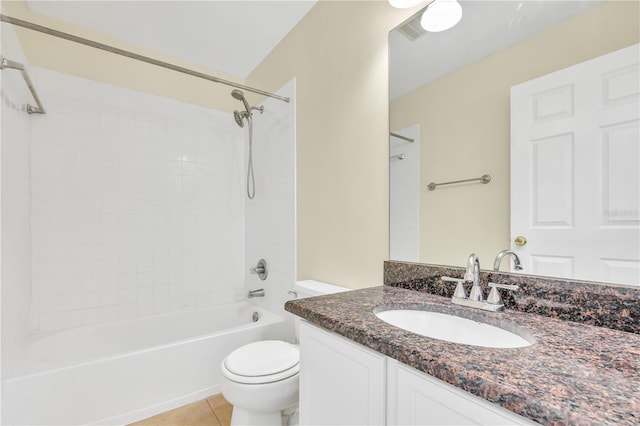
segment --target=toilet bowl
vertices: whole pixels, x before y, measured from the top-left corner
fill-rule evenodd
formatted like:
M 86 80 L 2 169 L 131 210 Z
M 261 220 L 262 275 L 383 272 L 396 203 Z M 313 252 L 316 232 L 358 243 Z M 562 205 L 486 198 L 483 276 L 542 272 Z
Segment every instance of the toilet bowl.
M 299 375 L 299 351 L 297 345 L 275 340 L 268 340 L 247 344 L 231 352 L 223 361 L 221 367 L 222 372 L 221 391 L 226 400 L 233 405 L 231 426 L 246 425 L 277 426 L 283 425 L 283 416 L 290 416 L 295 413 L 298 403 Z M 307 280 L 295 283 L 294 288 L 298 298 L 347 291 L 348 289 L 330 284 Z
M 231 425 L 281 425 L 283 411 L 287 414 L 294 412 L 298 402 L 299 368 L 299 354 L 298 347 L 287 342 L 270 340 L 251 343 L 238 348 L 226 357 L 221 366 L 223 377 L 221 384 L 221 390 L 226 400 L 234 406 Z

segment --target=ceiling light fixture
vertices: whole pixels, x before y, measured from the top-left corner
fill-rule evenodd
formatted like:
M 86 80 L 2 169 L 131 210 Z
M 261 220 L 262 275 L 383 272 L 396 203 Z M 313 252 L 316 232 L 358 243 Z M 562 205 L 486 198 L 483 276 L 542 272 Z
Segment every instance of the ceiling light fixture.
M 455 0 L 434 0 L 428 5 L 421 18 L 421 25 L 426 31 L 433 32 L 441 32 L 453 27 L 462 19 L 462 6 Z
M 423 2 L 425 0 L 388 0 L 389 3 L 392 7 L 400 9 L 404 9 L 413 7 Z

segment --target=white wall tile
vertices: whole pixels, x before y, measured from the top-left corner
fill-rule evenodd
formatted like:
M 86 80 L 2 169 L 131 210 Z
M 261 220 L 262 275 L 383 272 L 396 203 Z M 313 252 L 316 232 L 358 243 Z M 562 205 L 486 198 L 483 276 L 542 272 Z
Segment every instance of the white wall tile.
M 30 207 L 29 184 L 29 164 L 30 152 L 28 140 L 29 134 L 29 124 L 33 118 L 24 111 L 24 103 L 34 103 L 20 73 L 15 70 L 4 70 L 1 74 L 0 94 L 1 118 L 1 166 L 2 176 L 0 180 L 1 188 L 1 210 L 2 246 L 1 250 L 2 314 L 2 368 L 3 374 L 10 369 L 12 355 L 28 331 L 29 320 L 35 318 L 30 309 L 30 291 L 29 284 L 31 280 L 30 259 L 30 232 L 29 211 Z M 11 60 L 22 63 L 27 63 L 12 25 L 2 25 L 0 39 L 2 55 Z
M 283 313 L 284 300 L 288 298 L 288 291 L 292 289 L 295 277 L 295 104 L 270 99 L 264 102 L 264 114 L 254 113 L 253 129 L 254 167 L 256 190 L 254 200 L 248 200 L 245 195 L 245 240 L 246 248 L 245 281 L 247 290 L 265 288 L 266 294 L 265 299 L 251 299 L 256 302 L 275 312 Z M 269 272 L 267 280 L 263 281 L 259 280 L 256 275 L 249 274 L 249 270 L 261 257 L 267 261 Z M 294 80 L 276 91 L 294 99 Z M 245 144 L 247 136 L 245 132 Z
M 397 131 L 401 134 L 414 139 L 414 144 L 398 138 L 390 138 L 390 156 L 405 155 L 403 160 L 390 160 L 390 196 L 391 200 L 390 221 L 391 234 L 390 245 L 390 259 L 404 259 L 419 262 L 419 233 L 420 175 L 420 125 L 416 124 Z
M 31 134 L 32 252 L 33 298 L 32 328 L 55 329 L 114 321 L 173 310 L 192 309 L 239 299 L 244 290 L 244 207 L 242 199 L 242 151 L 239 134 L 229 114 L 33 67 L 38 87 L 46 96 L 48 114 L 29 122 Z M 212 169 L 219 164 L 219 174 Z
M 22 175 L 23 192 L 17 187 L 3 188 L 3 195 L 14 193 L 32 214 L 22 214 L 26 229 L 31 222 L 31 238 L 21 239 L 25 247 L 22 260 L 32 276 L 31 327 L 49 330 L 95 324 L 178 310 L 193 309 L 245 300 L 247 288 L 266 287 L 267 297 L 256 302 L 279 312 L 295 279 L 294 106 L 276 100 L 265 101 L 266 114 L 255 117 L 254 156 L 257 185 L 256 199 L 244 203 L 246 130 L 237 128 L 228 114 L 40 69 L 32 69 L 48 108 L 48 114 L 28 122 L 29 133 L 14 126 L 23 143 L 16 152 L 28 165 L 14 170 Z M 270 262 L 270 279 L 263 283 L 247 271 L 262 256 Z M 280 91 L 293 95 L 293 81 Z M 19 214 L 14 205 L 9 213 Z

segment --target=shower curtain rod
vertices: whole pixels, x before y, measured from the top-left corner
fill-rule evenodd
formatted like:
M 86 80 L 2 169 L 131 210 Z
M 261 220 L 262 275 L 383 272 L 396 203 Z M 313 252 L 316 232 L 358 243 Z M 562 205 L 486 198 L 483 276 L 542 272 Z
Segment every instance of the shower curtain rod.
M 287 102 L 290 103 L 290 98 L 282 96 L 220 78 L 176 65 L 155 59 L 108 45 L 49 28 L 2 14 L 0 14 L 0 21 L 32 30 L 63 39 L 105 51 L 123 56 L 136 60 L 161 67 L 192 76 L 237 88 Z
M 25 105 L 25 108 L 28 114 L 45 114 L 46 112 L 42 104 L 34 86 L 23 64 L 10 60 L 0 55 L 0 70 L 7 69 L 14 69 L 20 71 L 24 81 L 32 96 L 37 106 L 35 106 L 28 104 Z

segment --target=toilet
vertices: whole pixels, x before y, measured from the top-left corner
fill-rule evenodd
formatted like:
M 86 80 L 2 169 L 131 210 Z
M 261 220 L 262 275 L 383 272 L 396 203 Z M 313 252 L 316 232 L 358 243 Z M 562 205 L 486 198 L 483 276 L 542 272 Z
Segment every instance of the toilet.
M 294 415 L 298 405 L 298 397 L 300 360 L 298 346 L 287 342 L 274 340 L 251 342 L 231 352 L 223 361 L 221 367 L 222 372 L 221 391 L 226 400 L 233 405 L 231 426 L 244 425 L 282 426 L 283 418 Z M 301 298 L 347 291 L 347 288 L 312 280 L 295 282 L 294 289 L 297 298 Z M 298 320 L 296 319 L 296 337 L 298 337 Z

